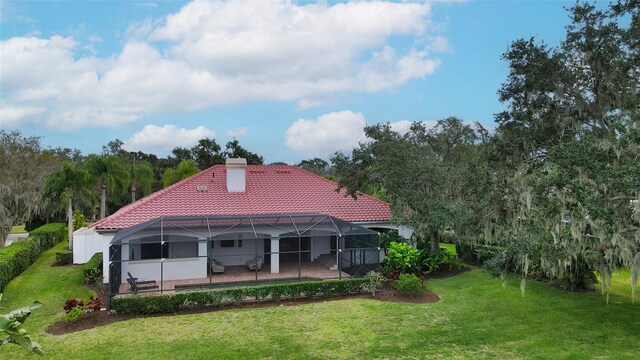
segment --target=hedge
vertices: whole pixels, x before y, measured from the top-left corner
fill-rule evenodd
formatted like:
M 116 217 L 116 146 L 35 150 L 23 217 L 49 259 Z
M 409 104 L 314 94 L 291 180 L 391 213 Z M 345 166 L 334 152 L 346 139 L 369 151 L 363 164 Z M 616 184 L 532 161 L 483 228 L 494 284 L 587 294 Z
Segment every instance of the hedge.
M 37 242 L 30 240 L 19 241 L 7 247 L 0 249 L 0 292 L 15 277 L 20 274 L 25 270 L 37 259 L 41 252 Z
M 66 238 L 66 227 L 62 224 L 49 224 L 30 232 L 30 238 L 28 239 L 16 242 L 9 246 L 4 248 L 0 248 L 0 293 L 10 281 L 29 267 L 39 256 L 44 251 L 52 247 L 57 243 Z
M 239 306 L 248 299 L 260 301 L 265 301 L 269 300 L 278 302 L 284 297 L 292 299 L 352 294 L 366 291 L 367 279 L 361 278 L 354 279 L 313 281 L 276 284 L 270 284 L 204 291 L 178 293 L 169 295 L 147 296 L 133 296 L 113 298 L 111 304 L 111 309 L 120 314 L 138 314 L 173 313 L 185 308 L 209 306 L 218 306 L 224 303 L 232 303 Z
M 73 260 L 73 255 L 71 251 L 60 251 L 62 252 L 57 252 L 55 253 L 56 259 L 56 264 L 58 265 L 62 265 L 62 266 L 71 264 Z
M 83 273 L 85 278 L 85 282 L 90 283 L 95 283 L 102 282 L 103 253 L 100 252 L 93 255 L 89 261 L 83 266 Z
M 29 233 L 29 237 L 33 238 L 39 244 L 43 251 L 51 248 L 64 239 L 68 239 L 68 233 L 66 225 L 63 223 L 49 223 L 38 228 L 34 230 Z

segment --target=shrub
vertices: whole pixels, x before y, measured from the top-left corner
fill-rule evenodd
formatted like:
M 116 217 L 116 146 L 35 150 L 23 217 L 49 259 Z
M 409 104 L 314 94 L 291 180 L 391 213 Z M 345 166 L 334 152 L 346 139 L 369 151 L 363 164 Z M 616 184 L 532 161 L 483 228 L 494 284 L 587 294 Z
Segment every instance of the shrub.
M 68 265 L 72 263 L 72 256 L 73 258 L 72 252 L 68 251 L 65 251 L 61 252 L 57 252 L 55 253 L 56 257 L 56 263 L 59 265 Z
M 400 271 L 401 273 L 408 272 L 413 272 L 419 269 L 418 263 L 420 254 L 420 251 L 412 247 L 410 244 L 404 243 L 391 242 L 387 251 L 385 259 L 387 271 Z
M 224 294 L 214 291 L 198 291 L 194 292 L 184 293 L 184 306 L 193 306 L 200 307 L 210 305 L 216 306 L 221 304 L 221 303 L 224 298 Z
M 67 313 L 77 307 L 84 308 L 84 301 L 81 299 L 74 298 L 70 298 L 66 300 L 64 305 L 63 308 Z
M 102 268 L 103 264 L 103 254 L 104 253 L 100 252 L 93 255 L 89 261 L 83 266 L 83 271 L 85 282 L 90 283 L 98 283 L 102 282 L 103 278 Z
M 229 289 L 228 292 L 235 305 L 240 306 L 242 305 L 243 301 L 247 295 L 247 290 L 249 289 L 241 288 L 236 288 L 234 289 Z
M 284 295 L 290 298 L 341 295 L 362 292 L 364 287 L 368 280 L 364 278 L 355 279 L 314 281 L 274 284 L 256 285 L 236 288 L 180 293 L 171 295 L 149 296 L 138 296 L 120 297 L 112 299 L 112 309 L 121 314 L 132 314 L 172 313 L 186 307 L 200 306 L 217 306 L 225 302 L 240 306 L 248 298 L 254 297 L 259 301 L 264 301 L 269 297 L 274 301 L 279 302 Z
M 462 265 L 456 257 L 456 256 L 450 253 L 445 249 L 442 248 L 437 251 L 432 251 L 429 249 L 425 249 L 421 250 L 420 258 L 419 262 L 422 270 L 428 273 L 435 272 L 444 267 L 454 268 L 458 268 L 462 266 Z
M 401 243 L 406 243 L 407 241 L 406 239 L 399 235 L 398 231 L 396 230 L 392 230 L 387 232 L 379 234 L 380 245 L 381 247 L 385 249 L 385 250 L 389 248 L 389 247 L 392 242 Z
M 74 308 L 64 315 L 63 320 L 67 322 L 67 323 L 74 324 L 82 318 L 85 314 L 85 310 L 81 307 L 74 307 Z
M 38 243 L 42 251 L 46 250 L 53 247 L 58 243 L 68 238 L 67 228 L 64 223 L 49 223 L 38 228 L 30 232 L 29 235 L 32 238 Z
M 23 272 L 27 268 L 37 259 L 41 252 L 40 247 L 37 242 L 31 239 L 19 241 L 5 248 L 0 248 L 0 291 L 15 277 Z
M 95 296 L 91 296 L 86 306 L 86 309 L 93 311 L 98 311 L 103 307 L 103 303 L 101 299 L 99 297 Z
M 399 279 L 394 282 L 394 286 L 403 296 L 412 297 L 418 296 L 422 293 L 423 289 L 423 284 L 421 280 L 414 274 L 409 274 L 405 273 L 400 275 Z
M 493 245 L 475 244 L 465 244 L 457 243 L 456 246 L 456 252 L 458 257 L 462 260 L 468 263 L 476 265 L 483 265 L 487 261 L 492 258 L 498 253 L 502 251 L 501 247 Z
M 81 228 L 87 225 L 88 224 L 85 220 L 85 216 L 77 209 L 76 209 L 73 216 L 73 229 L 76 230 Z
M 368 281 L 364 285 L 367 291 L 373 295 L 375 298 L 376 290 L 377 292 L 380 288 L 382 284 L 383 277 L 381 273 L 374 271 L 369 271 L 365 277 Z

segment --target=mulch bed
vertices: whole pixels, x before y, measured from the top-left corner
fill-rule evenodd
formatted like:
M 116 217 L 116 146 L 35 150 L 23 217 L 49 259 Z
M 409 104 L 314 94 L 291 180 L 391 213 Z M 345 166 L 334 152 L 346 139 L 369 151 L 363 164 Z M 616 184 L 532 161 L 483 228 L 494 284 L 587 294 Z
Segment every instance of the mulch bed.
M 348 299 L 370 299 L 388 302 L 399 302 L 420 304 L 436 302 L 441 300 L 440 296 L 426 289 L 422 295 L 410 298 L 400 295 L 397 291 L 389 282 L 384 282 L 381 291 L 377 292 L 375 297 L 370 294 L 359 294 L 343 296 L 327 297 L 311 299 L 288 299 L 277 302 L 265 301 L 267 302 L 252 302 L 243 304 L 241 308 L 245 308 L 250 309 L 277 306 L 295 306 L 305 304 Z M 88 329 L 130 319 L 149 317 L 167 316 L 169 314 L 153 314 L 149 315 L 131 314 L 124 315 L 118 314 L 109 314 L 105 311 L 88 312 L 81 320 L 74 324 L 70 324 L 62 320 L 51 325 L 47 328 L 47 332 L 56 335 L 65 334 Z M 175 314 L 192 314 L 205 313 L 233 309 L 239 307 L 232 304 L 228 304 L 220 306 L 214 306 L 186 309 Z M 461 269 L 444 269 L 434 274 L 425 277 L 425 279 L 436 278 L 440 278 L 457 275 L 468 270 L 466 267 Z M 95 292 L 101 298 L 106 305 L 107 298 L 107 291 L 106 286 L 86 286 Z

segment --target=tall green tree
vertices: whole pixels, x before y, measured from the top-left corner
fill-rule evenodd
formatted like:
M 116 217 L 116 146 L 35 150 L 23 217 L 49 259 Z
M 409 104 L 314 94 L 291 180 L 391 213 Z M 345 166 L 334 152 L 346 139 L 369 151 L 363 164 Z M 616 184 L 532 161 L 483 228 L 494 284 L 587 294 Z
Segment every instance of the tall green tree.
M 226 158 L 245 158 L 248 165 L 260 165 L 264 164 L 264 159 L 263 157 L 244 148 L 239 144 L 239 141 L 234 139 L 233 141 L 229 141 L 226 145 L 226 148 L 223 155 Z
M 131 202 L 136 202 L 136 195 L 140 190 L 144 197 L 145 196 L 152 192 L 152 186 L 154 178 L 154 173 L 152 167 L 146 163 L 142 162 L 136 162 L 134 158 L 134 162 L 128 167 L 129 177 L 128 175 L 129 183 L 129 187 L 131 195 Z
M 329 163 L 322 159 L 318 158 L 309 159 L 303 160 L 295 166 L 314 173 L 319 175 L 323 175 L 323 173 L 328 166 L 329 168 Z
M 13 225 L 23 223 L 36 216 L 47 215 L 48 207 L 48 201 L 42 197 L 43 191 L 48 175 L 57 170 L 65 159 L 65 153 L 44 149 L 41 146 L 39 137 L 26 137 L 17 131 L 9 132 L 0 129 L 0 247 L 3 247 Z
M 637 203 L 640 198 L 640 54 L 640 8 L 637 1 L 620 1 L 602 10 L 589 3 L 578 3 L 569 10 L 571 21 L 561 46 L 551 47 L 534 39 L 516 39 L 504 56 L 510 67 L 510 74 L 498 93 L 508 109 L 497 116 L 498 127 L 488 152 L 494 171 L 493 200 L 486 211 L 486 237 L 508 248 L 512 259 L 525 275 L 533 268 L 551 278 L 563 280 L 570 289 L 591 288 L 595 280 L 592 272 L 597 269 L 603 280 L 603 291 L 608 288 L 612 272 L 620 266 L 628 266 L 632 272 L 632 288 L 635 293 L 640 262 L 640 216 Z
M 196 174 L 200 171 L 197 166 L 194 160 L 185 160 L 180 163 L 176 168 L 167 168 L 164 173 L 163 178 L 163 183 L 164 187 L 166 187 L 181 180 L 189 177 Z
M 65 161 L 59 171 L 51 174 L 48 178 L 44 190 L 44 198 L 52 199 L 57 203 L 66 207 L 68 225 L 69 245 L 69 249 L 73 250 L 73 202 L 92 201 L 94 196 L 91 190 L 93 182 L 92 175 L 81 167 L 77 167 L 71 163 Z
M 198 144 L 191 148 L 191 158 L 195 160 L 197 168 L 202 169 L 206 169 L 212 166 L 225 163 L 225 157 L 220 145 L 214 139 L 206 138 L 198 140 Z
M 194 156 L 191 149 L 180 147 L 175 147 L 172 151 L 172 155 L 168 157 L 169 161 L 170 159 L 169 164 L 174 167 L 177 167 L 180 162 L 188 160 L 193 160 Z
M 97 155 L 90 155 L 87 159 L 85 165 L 90 174 L 94 177 L 99 187 L 101 200 L 100 207 L 100 220 L 106 216 L 106 204 L 107 192 L 112 193 L 121 193 L 126 191 L 127 184 L 129 183 L 129 176 L 126 167 L 118 156 L 112 155 L 107 155 L 103 156 Z
M 441 234 L 446 228 L 454 226 L 456 219 L 468 208 L 466 203 L 468 199 L 460 196 L 461 190 L 465 181 L 463 163 L 471 161 L 470 156 L 477 152 L 468 150 L 476 148 L 474 143 L 478 138 L 477 131 L 454 117 L 440 121 L 435 129 L 427 129 L 423 123 L 414 123 L 408 133 L 402 134 L 393 131 L 388 124 L 365 127 L 365 134 L 372 140 L 362 144 L 349 156 L 338 153 L 331 159 L 337 170 L 339 187 L 346 188 L 348 194 L 356 197 L 358 191 L 373 183 L 380 184 L 385 190 L 391 204 L 392 214 L 395 222 L 410 225 L 421 239 L 428 239 L 433 250 L 438 250 Z

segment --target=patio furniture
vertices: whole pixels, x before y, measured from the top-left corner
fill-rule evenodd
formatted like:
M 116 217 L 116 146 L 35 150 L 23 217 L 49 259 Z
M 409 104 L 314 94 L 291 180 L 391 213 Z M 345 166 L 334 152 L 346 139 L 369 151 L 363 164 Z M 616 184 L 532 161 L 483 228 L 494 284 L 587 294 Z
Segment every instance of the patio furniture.
M 136 295 L 140 290 L 154 290 L 159 288 L 155 280 L 141 281 L 137 278 L 132 276 L 131 272 L 127 272 L 128 277 L 127 280 L 130 286 L 130 290 Z
M 246 262 L 247 267 L 250 271 L 254 271 L 261 270 L 263 264 L 263 260 L 262 256 L 258 256 Z
M 217 260 L 212 258 L 211 261 L 211 272 L 214 273 L 224 273 L 225 269 L 224 265 L 220 262 Z

